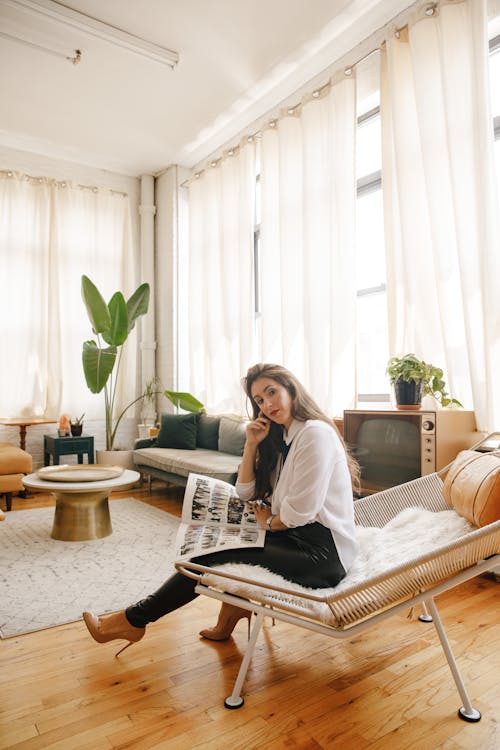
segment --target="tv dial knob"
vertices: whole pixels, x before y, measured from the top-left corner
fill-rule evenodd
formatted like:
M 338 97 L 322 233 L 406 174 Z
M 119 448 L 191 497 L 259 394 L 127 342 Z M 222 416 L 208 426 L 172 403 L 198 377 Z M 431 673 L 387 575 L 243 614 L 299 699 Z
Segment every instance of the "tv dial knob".
M 434 426 L 434 424 L 433 422 L 429 420 L 425 420 L 422 424 L 422 429 L 426 431 L 430 431 L 433 430 Z

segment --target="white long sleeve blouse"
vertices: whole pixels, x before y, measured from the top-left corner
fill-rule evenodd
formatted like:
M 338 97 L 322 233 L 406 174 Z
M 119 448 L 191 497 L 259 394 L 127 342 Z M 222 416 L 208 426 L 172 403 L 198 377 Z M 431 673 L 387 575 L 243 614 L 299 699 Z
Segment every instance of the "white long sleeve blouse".
M 304 422 L 294 420 L 284 438 L 290 449 L 285 464 L 280 456 L 273 478 L 272 513 L 277 514 L 287 527 L 296 527 L 317 522 L 330 529 L 343 567 L 347 571 L 354 560 L 357 550 L 354 519 L 354 507 L 351 481 L 344 448 L 333 428 L 323 421 L 311 420 Z M 239 496 L 245 500 L 253 497 L 255 481 L 245 483 L 237 482 L 236 487 Z

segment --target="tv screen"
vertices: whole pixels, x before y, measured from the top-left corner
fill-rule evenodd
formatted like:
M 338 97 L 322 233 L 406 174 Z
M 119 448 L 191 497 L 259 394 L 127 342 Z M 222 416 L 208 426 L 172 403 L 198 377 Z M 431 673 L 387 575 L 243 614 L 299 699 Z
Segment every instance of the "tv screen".
M 355 440 L 351 451 L 360 464 L 362 484 L 369 487 L 382 488 L 398 485 L 419 477 L 421 472 L 421 457 L 420 432 L 418 424 L 413 420 L 409 420 L 379 417 L 367 419 L 362 421 L 357 431 Z

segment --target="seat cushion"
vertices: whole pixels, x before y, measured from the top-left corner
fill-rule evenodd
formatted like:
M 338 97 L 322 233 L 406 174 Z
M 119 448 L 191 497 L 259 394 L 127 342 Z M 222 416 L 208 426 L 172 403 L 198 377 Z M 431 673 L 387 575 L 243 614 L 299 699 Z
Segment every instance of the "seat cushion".
M 22 481 L 24 474 L 13 474 L 1 475 L 0 473 L 0 494 L 14 492 L 18 492 L 24 490 L 24 486 Z
M 500 457 L 493 453 L 480 453 L 468 450 L 460 452 L 447 473 L 443 486 L 443 495 L 447 502 L 462 516 L 477 526 L 485 526 L 500 519 Z
M 190 472 L 210 476 L 223 481 L 231 482 L 238 469 L 241 458 L 236 456 L 206 449 L 187 450 L 155 448 L 143 448 L 134 451 L 134 462 L 137 467 L 151 467 L 172 474 L 178 475 L 187 478 Z
M 0 442 L 0 475 L 13 474 L 26 474 L 32 472 L 32 458 L 30 454 L 18 447 L 6 442 Z

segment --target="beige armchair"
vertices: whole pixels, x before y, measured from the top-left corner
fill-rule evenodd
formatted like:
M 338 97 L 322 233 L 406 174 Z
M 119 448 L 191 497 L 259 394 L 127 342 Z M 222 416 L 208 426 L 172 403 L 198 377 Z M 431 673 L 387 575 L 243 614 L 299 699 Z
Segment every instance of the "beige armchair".
M 6 510 L 10 512 L 12 504 L 12 494 L 24 490 L 22 479 L 24 475 L 32 472 L 32 458 L 30 454 L 18 447 L 6 442 L 0 442 L 0 496 L 4 495 L 6 499 Z M 3 520 L 4 516 L 3 511 L 0 509 L 0 520 Z

